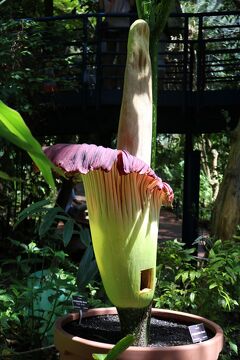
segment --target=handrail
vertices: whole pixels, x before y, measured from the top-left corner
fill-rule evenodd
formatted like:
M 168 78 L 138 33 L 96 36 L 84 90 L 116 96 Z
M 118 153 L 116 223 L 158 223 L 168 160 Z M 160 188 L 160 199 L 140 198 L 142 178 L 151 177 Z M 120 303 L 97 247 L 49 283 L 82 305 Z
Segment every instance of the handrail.
M 34 32 L 34 24 L 39 24 L 42 37 L 41 59 L 43 66 L 38 68 L 40 75 L 45 78 L 45 82 L 52 83 L 51 91 L 81 91 L 84 101 L 89 99 L 89 93 L 95 91 L 95 103 L 100 104 L 104 91 L 111 90 L 122 91 L 126 52 L 127 29 L 120 29 L 106 28 L 104 19 L 112 17 L 126 17 L 133 21 L 136 17 L 135 13 L 109 15 L 102 13 L 87 13 L 83 14 L 19 19 L 22 23 L 30 24 L 25 31 Z M 159 40 L 159 91 L 166 91 L 199 92 L 207 90 L 218 90 L 230 87 L 234 89 L 239 89 L 239 56 L 240 42 L 239 38 L 240 18 L 240 11 L 233 11 L 229 12 L 189 13 L 171 15 L 165 34 Z M 226 21 L 221 25 L 221 19 L 224 15 Z M 228 62 L 232 63 L 232 68 L 229 68 Z
M 97 12 L 99 13 L 92 12 L 91 13 L 75 14 L 69 14 L 53 16 L 39 17 L 32 18 L 34 17 L 17 18 L 16 20 L 21 20 L 42 21 L 54 20 L 73 19 L 87 17 L 120 17 L 136 16 L 136 13 L 132 12 L 131 11 L 128 15 L 120 13 L 112 14 L 107 14 L 103 12 Z M 210 17 L 217 16 L 234 15 L 238 16 L 240 15 L 240 11 L 238 10 L 234 10 L 236 11 L 229 11 L 207 12 L 202 12 L 196 13 L 192 12 L 178 13 L 171 14 L 170 17 L 178 18 L 183 17 Z

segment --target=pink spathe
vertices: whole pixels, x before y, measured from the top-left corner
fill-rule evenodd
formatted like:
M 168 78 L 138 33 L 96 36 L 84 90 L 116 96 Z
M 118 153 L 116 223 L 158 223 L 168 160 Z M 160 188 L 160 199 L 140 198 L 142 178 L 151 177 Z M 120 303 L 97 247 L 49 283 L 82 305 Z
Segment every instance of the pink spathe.
M 132 173 L 137 173 L 141 175 L 146 175 L 156 180 L 155 187 L 164 192 L 166 196 L 163 197 L 163 204 L 167 205 L 173 201 L 173 191 L 169 185 L 161 180 L 149 166 L 145 162 L 130 154 L 125 150 L 116 150 L 100 146 L 84 144 L 57 144 L 44 149 L 45 153 L 54 164 L 62 169 L 66 173 L 68 177 L 73 177 L 79 174 L 86 174 L 90 171 L 101 170 L 109 172 L 116 163 L 116 167 L 120 175 L 126 175 Z

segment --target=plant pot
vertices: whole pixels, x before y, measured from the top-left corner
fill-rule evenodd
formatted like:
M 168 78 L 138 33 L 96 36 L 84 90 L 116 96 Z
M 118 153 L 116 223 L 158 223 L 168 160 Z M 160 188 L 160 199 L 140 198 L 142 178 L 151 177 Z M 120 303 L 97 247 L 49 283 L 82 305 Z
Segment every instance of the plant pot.
M 173 320 L 188 324 L 188 325 L 203 323 L 206 329 L 209 329 L 213 334 L 212 338 L 201 343 L 187 345 L 164 347 L 136 347 L 132 346 L 119 356 L 118 360 L 150 360 L 154 359 L 169 360 L 217 360 L 220 353 L 223 347 L 223 331 L 217 324 L 202 317 L 186 313 L 168 310 L 152 309 L 152 315 L 153 315 L 164 320 Z M 70 334 L 63 330 L 63 326 L 79 318 L 79 314 L 74 313 L 58 319 L 55 329 L 55 346 L 60 351 L 60 360 L 92 360 L 92 353 L 107 353 L 114 345 L 89 340 L 76 336 Z M 89 309 L 84 315 L 84 317 L 91 317 L 99 315 L 117 314 L 116 308 Z

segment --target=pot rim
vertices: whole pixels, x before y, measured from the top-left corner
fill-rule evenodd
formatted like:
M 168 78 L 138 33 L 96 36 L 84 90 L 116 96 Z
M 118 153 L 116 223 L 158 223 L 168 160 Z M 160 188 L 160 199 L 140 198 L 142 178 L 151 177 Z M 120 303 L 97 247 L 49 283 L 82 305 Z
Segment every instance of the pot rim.
M 162 318 L 169 318 L 169 315 L 174 317 L 172 320 L 181 320 L 187 322 L 196 323 L 202 323 L 210 330 L 215 334 L 212 338 L 200 343 L 196 343 L 183 345 L 169 346 L 163 347 L 146 347 L 130 346 L 126 351 L 130 350 L 134 350 L 136 352 L 141 351 L 154 352 L 158 352 L 160 348 L 162 352 L 174 351 L 178 351 L 182 349 L 187 349 L 191 350 L 192 348 L 201 347 L 201 348 L 209 346 L 218 344 L 219 352 L 223 349 L 224 337 L 222 328 L 214 322 L 198 315 L 178 311 L 153 308 L 152 311 L 152 315 L 161 315 Z M 115 344 L 103 343 L 86 339 L 81 337 L 70 334 L 64 330 L 63 331 L 63 326 L 67 323 L 79 319 L 79 313 L 73 312 L 62 317 L 57 320 L 55 326 L 55 331 L 59 332 L 70 340 L 78 343 L 80 342 L 93 347 L 100 347 L 104 350 L 110 350 Z M 117 314 L 117 311 L 115 307 L 109 307 L 107 308 L 99 308 L 89 309 L 85 314 L 84 312 L 83 317 L 90 317 L 100 315 Z

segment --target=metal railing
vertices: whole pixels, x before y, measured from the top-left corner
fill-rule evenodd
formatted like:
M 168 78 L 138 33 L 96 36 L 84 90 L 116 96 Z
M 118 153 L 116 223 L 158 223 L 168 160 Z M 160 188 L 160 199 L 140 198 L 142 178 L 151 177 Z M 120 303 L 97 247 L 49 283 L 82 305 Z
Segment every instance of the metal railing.
M 104 90 L 121 90 L 123 85 L 123 79 L 126 56 L 127 28 L 115 28 L 106 25 L 107 15 L 99 13 L 97 14 L 86 14 L 22 20 L 23 24 L 28 24 L 26 31 L 31 35 L 38 31 L 38 35 L 41 39 L 41 44 L 36 55 L 38 66 L 38 76 L 44 80 L 41 91 L 54 93 L 72 91 L 81 92 L 85 98 L 89 92 L 94 91 L 100 99 Z M 197 91 L 227 89 L 238 89 L 240 84 L 240 12 L 221 12 L 223 13 L 173 14 L 170 18 L 166 30 L 159 40 L 159 56 L 158 60 L 159 78 L 159 91 Z M 130 24 L 135 18 L 136 14 L 121 15 L 117 13 L 114 17 L 127 17 Z

